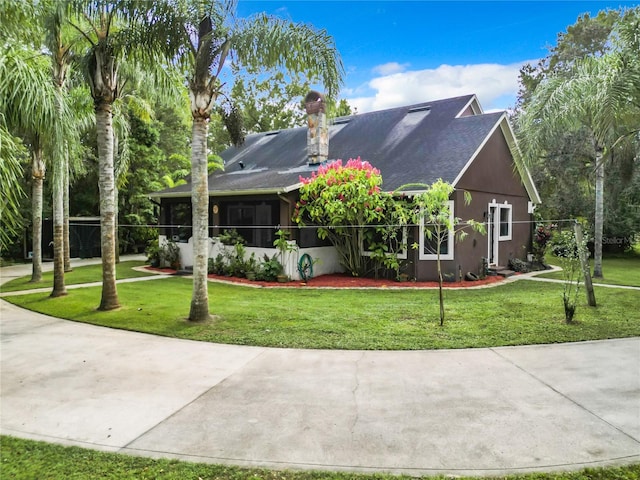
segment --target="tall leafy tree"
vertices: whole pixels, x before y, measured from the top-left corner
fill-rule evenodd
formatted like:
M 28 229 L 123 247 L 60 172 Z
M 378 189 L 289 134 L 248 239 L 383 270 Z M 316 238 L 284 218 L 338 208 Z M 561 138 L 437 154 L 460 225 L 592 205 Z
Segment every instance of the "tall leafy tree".
M 252 78 L 248 80 L 239 77 L 232 88 L 232 100 L 239 106 L 243 115 L 243 124 L 248 132 L 261 132 L 291 128 L 303 125 L 307 116 L 301 102 L 311 88 L 311 82 L 309 78 L 304 78 L 300 75 L 295 75 L 291 78 L 285 76 L 283 72 L 277 72 L 267 78 Z
M 619 27 L 621 45 L 615 51 L 599 57 L 587 57 L 576 62 L 572 69 L 548 77 L 537 86 L 523 113 L 519 116 L 519 132 L 525 152 L 531 158 L 538 156 L 557 140 L 559 132 L 577 132 L 586 133 L 595 168 L 595 233 L 594 277 L 602 277 L 602 246 L 604 215 L 604 179 L 606 162 L 627 148 L 636 139 L 640 122 L 640 110 L 633 100 L 638 97 L 637 60 L 628 57 L 624 52 L 634 47 L 628 45 L 629 39 L 624 36 L 627 21 L 637 30 L 637 12 L 631 12 Z
M 601 56 L 608 52 L 610 48 L 609 38 L 614 25 L 621 15 L 621 11 L 615 10 L 599 11 L 596 16 L 592 16 L 588 13 L 579 16 L 574 24 L 568 27 L 566 32 L 560 32 L 557 36 L 556 44 L 549 48 L 549 54 L 535 65 L 529 64 L 524 65 L 520 71 L 520 88 L 518 96 L 518 105 L 523 108 L 530 99 L 538 84 L 549 76 L 571 69 L 576 61 L 592 56 Z
M 609 232 L 618 236 L 619 241 L 623 235 L 631 243 L 631 235 L 640 233 L 640 59 L 640 6 L 626 12 L 614 31 L 613 39 L 614 49 L 612 55 L 617 74 L 612 94 L 617 101 L 618 111 L 617 131 L 618 136 L 613 145 L 614 165 L 617 175 L 607 188 L 615 194 L 614 201 L 604 206 L 608 214 Z
M 336 117 L 349 116 L 353 114 L 351 106 L 346 99 L 341 99 L 337 102 L 330 102 L 328 106 L 329 117 Z
M 161 150 L 157 146 L 159 139 L 159 133 L 152 118 L 154 113 L 150 104 L 138 96 L 128 95 L 121 107 L 121 131 L 116 138 L 121 138 L 116 167 L 117 176 L 118 208 L 120 222 L 128 225 L 119 229 L 119 252 L 134 251 L 147 242 L 152 232 L 147 226 L 156 222 L 155 209 L 148 197 L 149 191 L 160 190 L 155 185 L 166 170 L 166 161 Z
M 604 218 L 603 204 L 605 164 L 605 148 L 612 145 L 612 135 L 608 127 L 602 125 L 605 116 L 607 126 L 613 120 L 614 112 L 606 107 L 609 103 L 607 97 L 612 80 L 610 71 L 591 59 L 585 59 L 569 74 L 564 74 L 549 78 L 539 84 L 525 112 L 519 118 L 521 144 L 529 157 L 534 157 L 544 150 L 545 144 L 555 139 L 558 132 L 587 132 L 588 146 L 595 168 L 595 242 L 596 246 L 595 257 L 596 270 L 594 276 L 602 276 L 601 268 L 602 250 L 602 229 Z
M 585 129 L 575 130 L 555 130 L 553 137 L 549 136 L 545 142 L 545 150 L 540 152 L 536 158 L 530 158 L 532 175 L 545 200 L 536 211 L 543 219 L 562 219 L 583 216 L 593 218 L 594 192 L 594 155 L 588 133 Z M 565 74 L 573 68 L 576 62 L 591 56 L 602 56 L 611 49 L 610 35 L 614 25 L 621 16 L 621 12 L 617 10 L 600 11 L 595 17 L 588 14 L 581 15 L 565 32 L 558 33 L 556 44 L 549 49 L 549 54 L 535 65 L 525 65 L 520 72 L 520 89 L 518 97 L 518 114 L 525 110 L 538 85 L 550 77 Z
M 224 76 L 230 73 L 225 67 L 230 59 L 237 68 L 243 67 L 254 71 L 259 67 L 268 69 L 281 68 L 293 72 L 299 71 L 319 76 L 331 95 L 335 95 L 342 80 L 343 70 L 332 38 L 324 31 L 318 31 L 310 26 L 293 23 L 263 14 L 246 19 L 235 18 L 236 0 L 184 0 L 175 3 L 176 13 L 170 24 L 170 44 L 174 45 L 186 71 L 193 123 L 191 149 L 191 165 L 194 263 L 193 276 L 193 292 L 189 316 L 192 321 L 209 320 L 209 304 L 207 284 L 208 236 L 208 211 L 209 201 L 207 159 L 207 132 L 212 110 L 222 105 L 220 100 L 229 97 L 224 95 Z M 226 104 L 225 123 L 234 141 L 240 141 L 239 108 Z
M 22 186 L 22 167 L 21 157 L 26 156 L 27 152 L 19 138 L 14 136 L 6 120 L 4 99 L 0 99 L 3 103 L 0 112 L 0 167 L 0 178 L 5 197 L 0 206 L 0 219 L 2 223 L 0 230 L 0 252 L 4 253 L 11 245 L 11 237 L 16 234 L 22 226 L 24 220 L 20 210 L 21 201 L 26 195 Z M 8 43 L 13 41 L 13 35 L 21 33 L 16 22 L 7 22 L 0 34 L 0 42 L 2 49 L 0 59 L 0 69 L 6 68 L 6 60 L 5 56 L 9 50 L 5 48 Z M 21 21 L 27 21 L 32 12 L 27 10 L 23 4 L 11 4 L 5 3 L 0 8 L 0 14 L 5 18 L 17 18 Z M 3 69 L 0 73 L 4 74 Z

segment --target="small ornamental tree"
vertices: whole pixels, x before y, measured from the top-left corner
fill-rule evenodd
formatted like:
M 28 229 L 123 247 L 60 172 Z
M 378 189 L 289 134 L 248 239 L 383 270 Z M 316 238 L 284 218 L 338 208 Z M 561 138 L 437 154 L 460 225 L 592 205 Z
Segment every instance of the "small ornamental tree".
M 430 186 L 422 193 L 414 197 L 415 214 L 421 216 L 425 226 L 424 230 L 425 234 L 424 243 L 431 246 L 429 253 L 436 255 L 439 290 L 440 324 L 442 327 L 445 318 L 443 288 L 443 277 L 441 265 L 442 246 L 447 243 L 449 235 L 453 235 L 454 241 L 463 240 L 468 235 L 467 228 L 484 234 L 485 230 L 484 224 L 471 220 L 464 220 L 453 216 L 449 203 L 450 196 L 455 190 L 452 185 L 439 179 Z M 472 196 L 465 190 L 464 197 L 465 204 L 469 204 Z M 419 247 L 415 243 L 414 248 Z
M 363 276 L 368 272 L 367 257 L 363 255 L 368 226 L 381 227 L 386 220 L 385 214 L 392 195 L 381 191 L 382 179 L 380 172 L 368 162 L 358 158 L 349 160 L 344 166 L 341 159 L 322 166 L 308 178 L 300 178 L 302 185 L 299 192 L 300 196 L 292 220 L 301 225 L 311 224 L 318 227 L 318 236 L 322 239 L 328 238 L 339 254 L 341 265 L 354 276 Z

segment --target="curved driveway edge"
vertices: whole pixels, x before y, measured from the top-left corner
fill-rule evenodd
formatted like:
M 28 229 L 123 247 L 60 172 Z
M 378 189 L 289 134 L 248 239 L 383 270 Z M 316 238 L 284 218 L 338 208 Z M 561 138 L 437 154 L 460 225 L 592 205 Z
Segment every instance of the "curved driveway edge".
M 0 299 L 1 365 L 1 397 L 0 432 L 4 434 L 147 456 L 176 457 L 195 461 L 278 468 L 365 471 L 423 474 L 485 475 L 540 470 L 546 471 L 640 462 L 640 338 L 570 344 L 466 350 L 393 352 L 300 350 L 220 345 L 158 337 L 71 322 L 24 311 Z

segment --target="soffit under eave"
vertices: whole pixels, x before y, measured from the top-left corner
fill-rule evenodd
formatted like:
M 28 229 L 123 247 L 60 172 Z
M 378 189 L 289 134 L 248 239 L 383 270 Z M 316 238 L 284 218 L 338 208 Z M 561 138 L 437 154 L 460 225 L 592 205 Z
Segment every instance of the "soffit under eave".
M 540 204 L 542 201 L 533 181 L 530 171 L 525 164 L 516 139 L 515 134 L 505 114 L 500 123 L 500 125 L 515 163 L 518 172 L 529 195 L 530 200 L 535 204 Z
M 266 195 L 270 194 L 275 195 L 285 194 L 299 189 L 302 183 L 297 183 L 292 185 L 275 188 L 255 189 L 237 190 L 215 191 L 209 191 L 209 197 L 241 196 L 258 195 Z M 191 198 L 191 192 L 171 192 L 173 193 L 155 194 L 149 194 L 150 198 Z

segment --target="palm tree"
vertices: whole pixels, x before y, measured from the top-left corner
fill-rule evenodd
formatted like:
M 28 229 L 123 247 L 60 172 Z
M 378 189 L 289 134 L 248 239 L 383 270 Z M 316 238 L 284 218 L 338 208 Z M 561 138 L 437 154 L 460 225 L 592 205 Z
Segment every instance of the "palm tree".
M 69 150 L 68 145 L 71 140 L 76 129 L 69 125 L 65 129 L 65 135 L 60 137 L 56 146 L 56 160 L 53 164 L 53 222 L 54 272 L 52 297 L 56 297 L 66 295 L 64 276 L 65 272 L 65 260 L 68 256 L 69 243 L 65 241 L 65 194 L 68 190 Z M 56 108 L 61 119 L 65 109 L 67 73 L 71 62 L 71 40 L 63 39 L 62 30 L 65 19 L 65 9 L 63 3 L 56 3 L 46 15 L 47 44 L 52 60 L 52 79 L 57 92 L 57 103 Z
M 168 4 L 160 1 L 156 4 L 143 0 L 71 0 L 69 4 L 72 15 L 68 23 L 84 38 L 88 46 L 84 59 L 84 73 L 93 98 L 96 122 L 99 165 L 102 269 L 102 295 L 99 310 L 111 310 L 119 307 L 115 274 L 117 213 L 115 195 L 113 105 L 119 94 L 119 78 L 121 62 L 127 57 L 144 65 L 155 65 L 159 63 L 157 53 L 166 49 L 166 40 L 153 29 L 161 13 L 160 7 L 166 8 Z
M 530 159 L 539 155 L 555 142 L 559 132 L 576 131 L 582 130 L 587 132 L 591 141 L 595 178 L 594 277 L 602 277 L 602 242 L 604 218 L 604 187 L 605 165 L 617 148 L 621 148 L 624 142 L 632 141 L 633 136 L 626 132 L 620 135 L 621 119 L 629 109 L 628 98 L 622 85 L 627 85 L 628 72 L 620 69 L 617 54 L 608 54 L 601 57 L 588 57 L 579 61 L 569 72 L 556 74 L 540 83 L 525 110 L 519 117 L 519 134 L 524 154 Z
M 21 160 L 27 153 L 20 139 L 12 134 L 13 127 L 7 123 L 6 112 L 8 100 L 7 95 L 11 90 L 7 90 L 7 86 L 15 81 L 10 79 L 13 60 L 8 60 L 7 55 L 12 55 L 12 50 L 5 47 L 15 42 L 15 37 L 24 34 L 24 25 L 30 26 L 29 20 L 33 17 L 32 5 L 21 2 L 4 2 L 0 7 L 0 14 L 5 21 L 0 35 L 0 177 L 0 183 L 3 187 L 3 200 L 0 204 L 0 217 L 2 221 L 2 227 L 0 231 L 0 251 L 4 250 L 10 246 L 10 237 L 18 232 L 22 225 L 23 219 L 19 209 L 21 200 L 25 195 L 22 185 L 23 175 L 23 166 Z
M 332 38 L 324 31 L 319 31 L 309 26 L 289 22 L 262 14 L 246 19 L 235 18 L 236 0 L 185 0 L 176 5 L 175 13 L 166 23 L 169 44 L 178 52 L 187 76 L 192 118 L 191 166 L 194 264 L 193 269 L 193 291 L 189 316 L 190 321 L 203 321 L 209 319 L 209 306 L 207 282 L 207 271 L 209 240 L 208 223 L 209 197 L 207 167 L 207 135 L 210 117 L 220 98 L 225 98 L 223 91 L 226 60 L 232 59 L 236 67 L 243 67 L 254 72 L 262 68 L 271 69 L 282 67 L 293 72 L 305 72 L 315 77 L 321 77 L 330 95 L 335 95 L 342 80 L 343 69 Z M 233 140 L 240 141 L 241 133 L 237 127 L 238 110 L 227 104 L 226 124 Z
M 62 134 L 61 125 L 65 117 L 60 116 L 58 93 L 50 80 L 51 70 L 50 59 L 36 51 L 25 46 L 16 45 L 9 47 L 4 44 L 0 56 L 0 109 L 3 113 L 7 128 L 21 138 L 29 150 L 31 158 L 32 190 L 32 282 L 39 282 L 42 277 L 42 225 L 43 187 L 46 170 L 45 151 L 55 155 L 57 140 Z
M 54 98 L 56 115 L 38 126 L 49 131 L 49 143 L 46 147 L 48 160 L 53 168 L 54 254 L 54 285 L 52 296 L 65 295 L 64 276 L 64 259 L 68 257 L 68 232 L 64 245 L 65 195 L 68 191 L 69 147 L 79 140 L 77 136 L 79 121 L 69 121 L 68 95 L 65 83 L 71 59 L 70 39 L 63 41 L 64 3 L 50 0 L 11 2 L 2 5 L 2 15 L 9 20 L 9 28 L 4 30 L 8 40 L 17 45 L 32 45 L 34 56 L 49 56 L 49 75 L 56 93 Z M 41 218 L 41 184 L 46 172 L 46 165 L 38 152 L 42 150 L 34 141 L 43 136 L 31 136 L 35 154 L 32 169 L 34 173 L 34 244 L 34 271 L 33 280 L 38 281 L 41 274 L 41 253 L 40 248 L 41 222 L 36 219 Z M 66 216 L 68 220 L 68 207 Z

